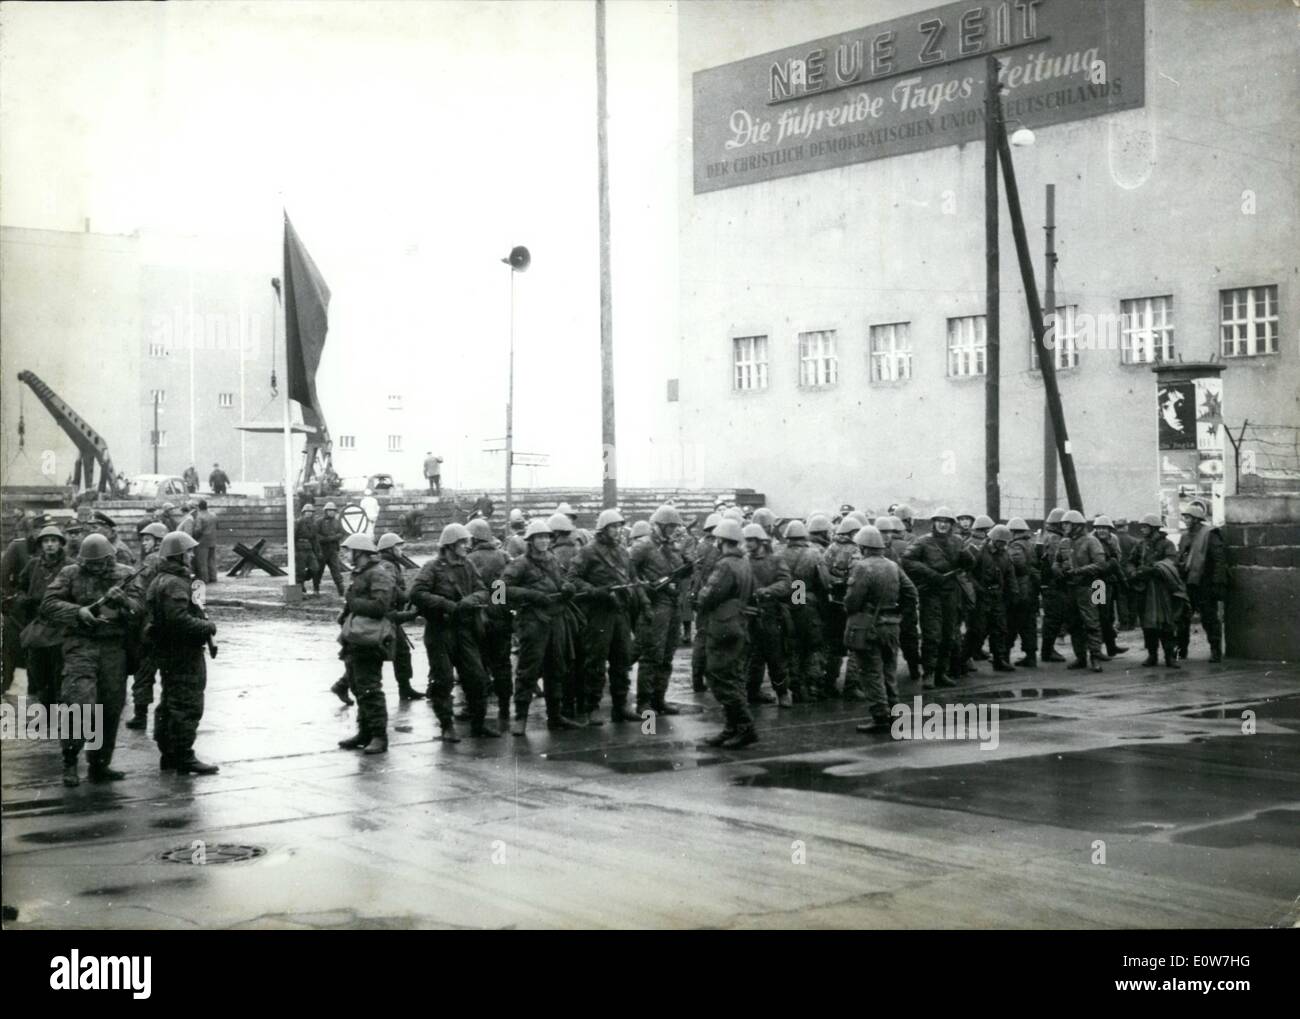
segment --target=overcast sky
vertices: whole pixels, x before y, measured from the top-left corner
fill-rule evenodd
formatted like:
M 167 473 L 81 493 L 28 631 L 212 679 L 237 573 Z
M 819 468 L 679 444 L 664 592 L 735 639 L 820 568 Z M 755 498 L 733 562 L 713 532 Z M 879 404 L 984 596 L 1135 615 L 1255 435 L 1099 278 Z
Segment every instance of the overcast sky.
M 533 250 L 534 266 L 518 280 L 516 448 L 551 454 L 552 468 L 520 477 L 520 483 L 600 485 L 599 337 L 594 10 L 591 2 L 411 3 L 4 4 L 0 11 L 0 215 L 4 225 L 77 231 L 88 217 L 94 232 L 193 235 L 196 244 L 237 250 L 246 265 L 279 275 L 281 201 L 332 288 L 331 329 L 319 382 L 333 434 L 364 427 L 361 409 L 397 388 L 407 397 L 407 429 L 430 432 L 408 438 L 414 475 L 427 444 L 440 447 L 452 485 L 500 484 L 501 461 L 478 452 L 485 438 L 503 435 L 508 272 L 498 259 L 518 243 Z M 610 128 L 620 465 L 624 484 L 656 482 L 649 434 L 663 402 L 676 303 L 676 28 L 673 4 L 628 0 L 609 4 Z

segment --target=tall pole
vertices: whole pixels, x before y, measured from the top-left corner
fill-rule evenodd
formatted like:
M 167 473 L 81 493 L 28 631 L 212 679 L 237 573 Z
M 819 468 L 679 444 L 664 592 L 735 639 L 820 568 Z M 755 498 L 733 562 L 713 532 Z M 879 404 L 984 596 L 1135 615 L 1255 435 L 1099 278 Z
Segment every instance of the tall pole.
M 997 138 L 1000 132 L 1000 101 L 998 95 L 999 62 L 991 55 L 986 58 L 985 148 L 984 157 L 986 280 L 985 468 L 986 512 L 995 521 L 1000 520 L 1000 434 L 1000 314 Z
M 513 428 L 513 391 L 514 369 L 514 331 L 515 305 L 514 286 L 515 270 L 512 265 L 509 269 L 510 281 L 510 296 L 509 300 L 510 312 L 508 379 L 508 397 L 506 407 L 505 459 L 505 512 L 508 523 L 512 507 Z
M 1045 315 L 1055 327 L 1060 325 L 1055 322 L 1055 267 L 1057 258 L 1054 245 L 1055 223 L 1055 186 L 1049 182 L 1046 186 L 1045 267 Z M 1044 409 L 1044 447 L 1043 451 L 1044 489 L 1044 517 L 1056 506 L 1058 496 L 1057 487 L 1057 462 L 1055 436 L 1050 409 L 1045 400 Z M 1055 339 L 1060 342 L 1059 332 L 1054 330 Z
M 610 246 L 610 219 L 608 163 L 605 28 L 605 0 L 596 0 L 597 131 L 599 194 L 600 302 L 601 317 L 600 330 L 602 413 L 603 502 L 605 508 L 615 507 L 618 502 L 615 424 Z
M 159 474 L 159 392 L 155 391 L 154 395 L 153 414 L 153 433 L 152 437 L 153 451 L 153 474 Z
M 189 446 L 191 464 L 196 464 L 196 441 L 194 380 L 196 347 L 195 331 L 193 266 L 192 261 L 193 255 L 191 252 L 191 265 L 189 269 L 188 289 L 189 335 Z
M 1007 200 L 1010 213 L 1023 286 L 1028 304 L 1035 346 L 1042 371 L 1069 507 L 1083 512 L 1083 508 L 1057 383 L 1054 359 L 1044 344 L 1045 326 L 1027 239 L 1016 179 L 1008 139 L 998 123 L 997 145 L 1005 181 Z
M 286 328 L 285 375 L 283 386 L 283 432 L 284 482 L 287 567 L 290 585 L 295 585 L 297 581 L 294 533 L 294 477 L 291 411 L 289 393 L 289 366 Z M 279 279 L 273 279 L 272 284 L 275 289 L 276 300 L 273 304 L 272 325 L 272 343 L 274 348 L 279 296 Z

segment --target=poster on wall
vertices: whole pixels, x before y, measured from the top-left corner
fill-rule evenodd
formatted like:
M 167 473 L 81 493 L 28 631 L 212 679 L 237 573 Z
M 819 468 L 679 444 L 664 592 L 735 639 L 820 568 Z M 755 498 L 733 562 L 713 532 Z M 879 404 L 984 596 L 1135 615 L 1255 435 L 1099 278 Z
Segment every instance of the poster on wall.
M 1162 516 L 1168 529 L 1181 529 L 1181 514 L 1195 500 L 1206 507 L 1215 526 L 1223 523 L 1226 474 L 1226 441 L 1223 416 L 1222 366 L 1213 364 L 1178 364 L 1156 366 L 1158 431 L 1157 472 Z
M 1195 391 L 1195 385 L 1189 381 L 1180 381 L 1160 386 L 1158 408 L 1159 446 L 1160 450 L 1198 449 Z

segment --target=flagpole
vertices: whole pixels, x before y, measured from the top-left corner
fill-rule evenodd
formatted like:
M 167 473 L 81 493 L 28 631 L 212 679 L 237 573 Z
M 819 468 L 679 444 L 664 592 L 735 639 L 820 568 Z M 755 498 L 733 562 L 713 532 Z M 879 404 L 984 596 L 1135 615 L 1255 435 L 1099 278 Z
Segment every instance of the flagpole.
M 287 568 L 290 581 L 285 590 L 297 584 L 295 546 L 293 530 L 294 523 L 293 488 L 293 460 L 290 399 L 289 394 L 289 370 L 286 326 L 285 332 L 285 377 L 281 384 L 283 393 L 283 433 L 284 479 Z M 276 323 L 279 316 L 277 308 L 273 308 L 272 323 L 272 346 L 276 343 L 275 335 Z M 279 279 L 272 279 L 278 305 L 280 296 Z

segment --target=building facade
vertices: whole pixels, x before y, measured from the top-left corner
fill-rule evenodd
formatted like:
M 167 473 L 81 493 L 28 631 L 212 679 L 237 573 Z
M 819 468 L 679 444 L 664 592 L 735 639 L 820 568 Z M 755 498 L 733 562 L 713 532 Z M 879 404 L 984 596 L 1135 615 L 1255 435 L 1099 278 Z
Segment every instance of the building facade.
M 1031 128 L 1034 144 L 1012 150 L 1039 290 L 1043 292 L 1045 185 L 1056 185 L 1055 357 L 1067 426 L 1086 511 L 1133 517 L 1160 508 L 1156 363 L 1222 361 L 1222 421 L 1231 432 L 1246 418 L 1284 428 L 1299 425 L 1297 242 L 1298 53 L 1292 15 L 1284 6 L 1043 0 L 949 4 L 883 0 L 873 2 L 682 4 L 679 17 L 680 154 L 680 378 L 670 410 L 682 439 L 685 484 L 729 481 L 763 490 L 780 513 L 907 500 L 922 512 L 942 503 L 979 513 L 985 508 L 985 206 L 983 111 L 986 56 L 1000 59 L 1007 129 Z M 1000 480 L 1002 515 L 1039 516 L 1043 510 L 1045 393 L 1033 348 L 1007 205 L 1000 199 Z M 1222 488 L 1234 491 L 1233 451 L 1220 434 Z

